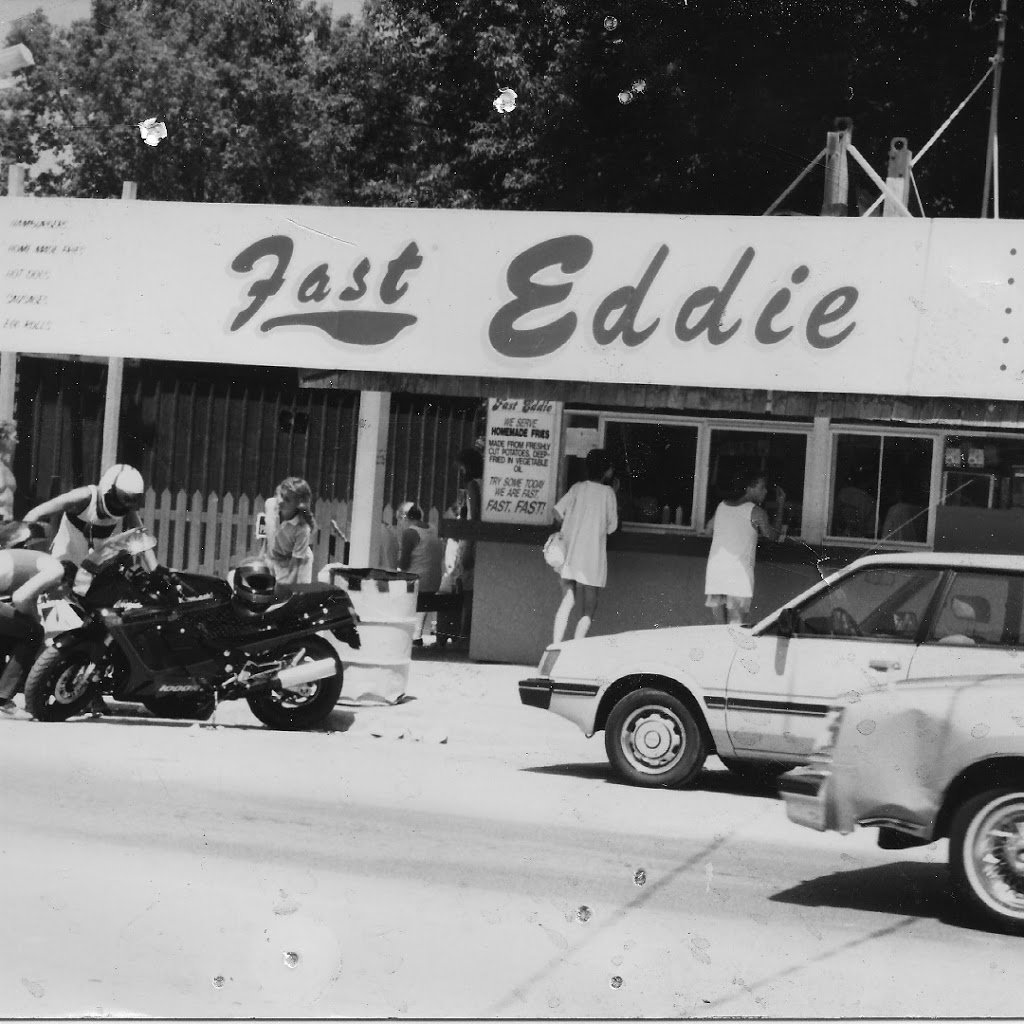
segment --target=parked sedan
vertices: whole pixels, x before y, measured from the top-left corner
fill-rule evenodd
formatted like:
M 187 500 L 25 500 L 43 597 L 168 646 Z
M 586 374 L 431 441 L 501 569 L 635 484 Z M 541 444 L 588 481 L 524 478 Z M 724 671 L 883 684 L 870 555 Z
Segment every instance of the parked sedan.
M 782 777 L 781 786 L 789 819 L 816 830 L 849 833 L 859 827 L 879 827 L 879 845 L 886 849 L 912 847 L 949 837 L 949 866 L 956 893 L 976 915 L 1001 929 L 1024 934 L 1024 673 L 989 678 L 910 682 L 892 692 L 872 695 L 833 712 L 810 766 L 799 768 Z
M 653 629 L 567 641 L 547 648 L 536 676 L 519 683 L 521 702 L 569 718 L 588 736 L 604 730 L 607 756 L 620 776 L 633 784 L 651 786 L 684 785 L 693 781 L 712 752 L 737 773 L 772 777 L 807 761 L 829 707 L 918 678 L 981 676 L 1019 671 L 1024 659 L 1024 556 L 924 552 L 867 556 L 815 585 L 750 628 L 714 625 Z

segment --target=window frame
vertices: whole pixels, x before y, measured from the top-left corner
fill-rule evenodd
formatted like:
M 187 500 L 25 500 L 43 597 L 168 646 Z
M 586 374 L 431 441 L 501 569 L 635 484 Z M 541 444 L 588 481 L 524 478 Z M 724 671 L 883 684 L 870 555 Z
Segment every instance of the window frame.
M 708 518 L 707 493 L 710 470 L 711 435 L 714 430 L 768 434 L 793 434 L 805 437 L 805 458 L 802 501 L 802 508 L 807 509 L 810 482 L 807 469 L 812 443 L 813 424 L 796 421 L 777 422 L 727 418 L 717 418 L 614 411 L 596 412 L 600 445 L 605 447 L 607 438 L 606 428 L 608 423 L 655 423 L 667 426 L 692 426 L 697 430 L 693 497 L 689 525 L 623 521 L 620 528 L 625 532 L 693 536 L 706 536 L 705 524 Z M 807 532 L 806 520 L 801 522 L 801 533 L 792 535 L 798 537 Z
M 880 551 L 914 550 L 923 551 L 932 550 L 934 543 L 936 502 L 935 496 L 941 487 L 941 465 L 945 442 L 939 443 L 948 431 L 920 430 L 910 427 L 887 427 L 882 429 L 878 427 L 829 423 L 829 460 L 826 484 L 826 500 L 822 537 L 825 542 L 853 548 L 863 548 Z M 871 437 L 878 440 L 880 450 L 885 437 L 903 437 L 932 442 L 931 464 L 929 478 L 928 511 L 926 537 L 923 542 L 900 540 L 880 540 L 836 535 L 830 532 L 835 500 L 836 467 L 838 454 L 838 440 L 840 435 L 854 435 Z M 880 462 L 879 471 L 881 475 L 882 466 Z

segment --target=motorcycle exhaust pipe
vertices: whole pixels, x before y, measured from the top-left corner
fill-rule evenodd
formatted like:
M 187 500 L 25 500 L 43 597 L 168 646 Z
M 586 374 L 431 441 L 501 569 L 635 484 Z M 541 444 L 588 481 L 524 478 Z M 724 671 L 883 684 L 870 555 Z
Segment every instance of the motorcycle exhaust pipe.
M 332 676 L 337 673 L 337 662 L 331 658 L 326 658 L 283 669 L 277 674 L 275 681 L 284 690 L 297 690 L 306 684 L 314 681 Z

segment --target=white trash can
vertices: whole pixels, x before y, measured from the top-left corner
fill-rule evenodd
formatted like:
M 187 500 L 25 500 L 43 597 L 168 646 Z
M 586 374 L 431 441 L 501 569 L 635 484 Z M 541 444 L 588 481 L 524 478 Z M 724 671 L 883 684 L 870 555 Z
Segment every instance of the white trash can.
M 406 692 L 414 636 L 417 622 L 418 578 L 416 574 L 379 569 L 357 568 L 333 562 L 318 572 L 318 581 L 340 587 L 348 592 L 359 621 L 357 630 L 361 644 L 360 650 L 346 650 L 344 658 L 344 679 L 341 703 L 397 703 Z

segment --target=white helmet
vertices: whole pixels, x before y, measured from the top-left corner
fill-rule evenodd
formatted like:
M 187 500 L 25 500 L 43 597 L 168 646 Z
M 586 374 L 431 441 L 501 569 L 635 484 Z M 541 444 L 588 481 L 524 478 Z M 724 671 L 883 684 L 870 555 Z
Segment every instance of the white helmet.
M 126 464 L 116 464 L 108 469 L 100 479 L 98 487 L 101 500 L 109 513 L 116 516 L 123 516 L 128 512 L 138 508 L 143 503 L 144 491 L 144 483 L 141 474 L 133 467 Z

